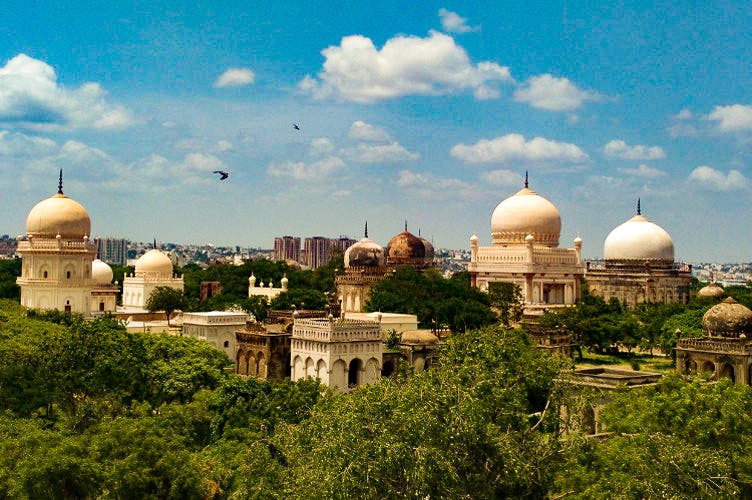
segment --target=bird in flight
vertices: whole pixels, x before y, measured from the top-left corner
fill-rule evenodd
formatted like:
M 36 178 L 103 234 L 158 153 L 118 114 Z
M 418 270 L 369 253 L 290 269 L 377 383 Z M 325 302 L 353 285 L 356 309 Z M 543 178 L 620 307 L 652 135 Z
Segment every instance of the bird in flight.
M 294 125 L 292 125 L 294 129 L 299 131 L 300 129 L 299 125 L 295 123 L 292 124 Z
M 219 179 L 220 181 L 223 180 L 227 179 L 229 177 L 229 173 L 225 171 L 217 170 L 216 170 L 212 172 L 220 175 Z

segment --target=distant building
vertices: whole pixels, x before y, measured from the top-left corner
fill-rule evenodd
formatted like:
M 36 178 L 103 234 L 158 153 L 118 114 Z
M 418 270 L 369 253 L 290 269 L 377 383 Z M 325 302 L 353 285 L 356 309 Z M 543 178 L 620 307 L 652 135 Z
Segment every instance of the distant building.
M 200 284 L 200 300 L 203 301 L 209 298 L 214 297 L 220 294 L 222 289 L 221 282 L 217 281 L 202 281 Z
M 275 261 L 284 261 L 291 260 L 296 262 L 300 262 L 301 252 L 301 241 L 300 237 L 286 236 L 281 237 L 276 237 L 274 240 L 274 255 L 273 257 Z
M 270 278 L 268 283 L 265 284 L 262 279 L 257 285 L 257 280 L 256 276 L 252 274 L 249 279 L 248 297 L 259 296 L 266 297 L 268 303 L 271 303 L 272 300 L 282 293 L 287 291 L 288 287 L 288 278 L 284 275 L 280 282 L 280 287 L 273 287 L 273 283 Z
M 214 347 L 225 352 L 229 359 L 235 360 L 237 351 L 235 331 L 246 324 L 249 319 L 249 315 L 244 313 L 225 311 L 211 311 L 209 312 L 201 312 L 183 313 L 182 320 L 184 335 L 207 342 Z
M 148 251 L 136 261 L 134 273 L 125 277 L 123 281 L 123 308 L 144 310 L 149 297 L 152 291 L 158 287 L 168 287 L 183 291 L 183 277 L 176 277 L 173 272 L 173 264 L 169 257 L 158 249 L 154 248 Z
M 127 240 L 120 238 L 114 238 L 109 237 L 105 238 L 97 238 L 97 248 L 98 258 L 103 261 L 108 263 L 120 265 L 126 265 L 128 255 L 127 254 Z
M 305 256 L 303 264 L 311 269 L 315 269 L 328 263 L 331 257 L 331 252 L 333 244 L 331 239 L 320 236 L 305 238 L 305 242 L 304 254 Z
M 117 283 L 113 283 L 113 272 L 109 265 L 100 259 L 95 259 L 92 264 L 92 276 L 94 283 L 91 292 L 91 314 L 95 316 L 116 311 L 117 303 L 117 296 L 119 292 L 119 288 Z

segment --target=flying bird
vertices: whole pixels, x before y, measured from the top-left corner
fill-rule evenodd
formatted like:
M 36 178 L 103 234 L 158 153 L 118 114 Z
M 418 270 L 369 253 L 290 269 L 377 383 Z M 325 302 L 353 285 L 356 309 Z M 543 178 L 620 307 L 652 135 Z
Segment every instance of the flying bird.
M 299 131 L 300 129 L 299 125 L 295 123 L 292 124 L 294 125 L 292 125 L 294 129 Z
M 212 172 L 220 175 L 219 179 L 220 181 L 223 180 L 227 179 L 229 177 L 229 173 L 225 171 L 217 170 L 216 170 Z

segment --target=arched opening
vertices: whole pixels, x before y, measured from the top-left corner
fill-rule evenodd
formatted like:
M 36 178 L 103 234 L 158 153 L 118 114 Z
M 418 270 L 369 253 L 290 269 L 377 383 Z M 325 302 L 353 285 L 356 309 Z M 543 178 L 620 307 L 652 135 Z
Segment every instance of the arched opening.
M 71 271 L 66 271 L 66 279 L 70 279 L 71 277 Z
M 65 303 L 64 310 L 67 312 L 71 312 L 72 308 L 69 300 L 66 300 L 66 305 Z
M 394 373 L 395 367 L 394 363 L 392 360 L 388 360 L 383 363 L 383 364 L 381 373 L 382 377 L 389 377 Z
M 728 378 L 733 382 L 735 382 L 735 374 L 733 366 L 732 366 L 728 364 L 724 364 L 720 371 L 720 377 Z
M 100 301 L 99 306 L 99 311 L 102 312 L 104 311 L 105 307 L 105 303 Z
M 701 371 L 703 372 L 707 372 L 712 375 L 715 374 L 715 365 L 713 362 L 709 361 L 705 361 L 702 365 L 702 367 Z
M 224 348 L 228 348 L 229 346 L 229 341 L 224 341 L 223 346 Z
M 362 362 L 359 358 L 355 358 L 350 362 L 348 372 L 348 387 L 354 387 L 359 385 L 360 379 L 360 373 L 362 366 Z

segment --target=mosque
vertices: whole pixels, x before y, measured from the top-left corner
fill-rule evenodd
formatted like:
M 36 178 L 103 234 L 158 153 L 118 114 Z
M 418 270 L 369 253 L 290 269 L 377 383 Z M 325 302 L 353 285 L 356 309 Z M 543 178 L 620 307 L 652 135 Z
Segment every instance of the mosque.
M 22 259 L 22 270 L 17 282 L 21 290 L 21 303 L 24 307 L 39 309 L 54 309 L 76 313 L 89 317 L 108 312 L 116 312 L 117 283 L 113 284 L 113 272 L 109 265 L 96 258 L 97 246 L 91 236 L 91 223 L 89 215 L 81 204 L 64 194 L 61 169 L 56 194 L 36 204 L 27 215 L 25 236 L 18 235 L 18 252 Z M 174 277 L 171 259 L 157 249 L 152 249 L 137 260 L 134 274 L 123 279 L 123 307 L 120 312 L 144 312 L 146 300 L 153 289 L 159 286 L 165 286 L 183 290 L 182 278 Z

